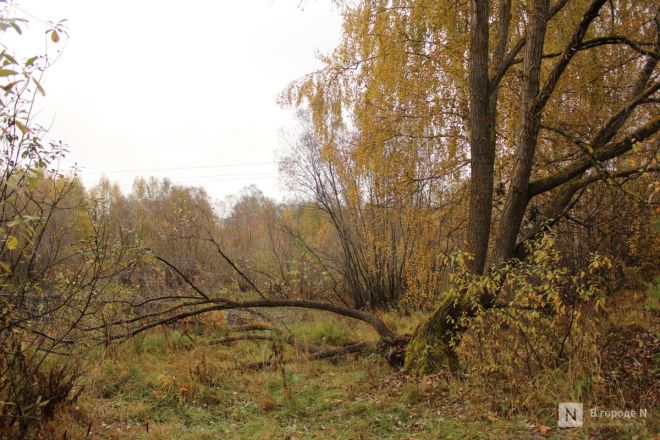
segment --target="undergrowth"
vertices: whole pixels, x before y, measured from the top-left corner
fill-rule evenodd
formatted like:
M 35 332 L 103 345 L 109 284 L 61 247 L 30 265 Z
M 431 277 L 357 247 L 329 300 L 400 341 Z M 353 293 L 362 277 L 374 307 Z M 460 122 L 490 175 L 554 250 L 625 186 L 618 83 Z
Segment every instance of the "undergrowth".
M 456 376 L 443 373 L 422 378 L 414 378 L 393 370 L 378 356 L 346 357 L 332 362 L 306 360 L 305 355 L 287 347 L 285 357 L 291 360 L 281 368 L 245 370 L 246 363 L 268 359 L 273 352 L 269 342 L 239 342 L 229 346 L 208 345 L 217 333 L 212 331 L 188 338 L 177 331 L 160 329 L 108 349 L 97 348 L 89 351 L 85 360 L 85 390 L 76 405 L 58 417 L 54 438 L 85 438 L 106 439 L 184 439 L 377 438 L 421 439 L 510 438 L 652 438 L 659 430 L 652 417 L 618 422 L 586 420 L 585 428 L 568 432 L 557 430 L 557 402 L 576 401 L 618 409 L 630 403 L 611 398 L 613 391 L 626 392 L 622 383 L 615 391 L 604 387 L 605 370 L 594 370 L 592 379 L 585 380 L 582 366 L 570 363 L 519 377 L 515 383 L 507 383 L 467 370 Z M 303 315 L 300 322 L 290 326 L 291 331 L 309 342 L 342 343 L 375 337 L 369 327 L 325 315 L 312 313 Z M 652 323 L 644 293 L 623 292 L 607 306 L 611 313 L 606 321 L 609 328 L 630 328 L 630 320 Z M 657 388 L 657 352 L 655 369 L 644 385 L 647 391 Z M 392 313 L 382 317 L 388 321 L 421 320 L 422 316 L 401 318 Z M 602 339 L 600 347 L 606 351 L 608 342 Z M 647 400 L 647 405 L 656 405 L 657 401 Z M 463 353 L 464 362 L 471 357 Z M 649 406 L 651 415 L 657 408 Z

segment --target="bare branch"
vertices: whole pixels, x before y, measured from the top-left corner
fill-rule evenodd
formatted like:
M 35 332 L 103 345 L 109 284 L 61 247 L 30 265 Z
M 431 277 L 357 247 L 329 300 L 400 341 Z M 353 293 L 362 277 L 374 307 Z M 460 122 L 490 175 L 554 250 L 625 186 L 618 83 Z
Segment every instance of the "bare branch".
M 558 82 L 566 68 L 577 52 L 581 45 L 584 37 L 593 20 L 597 17 L 600 10 L 607 0 L 593 0 L 586 12 L 584 13 L 580 22 L 576 28 L 571 39 L 564 49 L 560 58 L 554 66 L 544 84 L 535 103 L 535 111 L 540 111 L 545 105 L 552 94 Z
M 388 328 L 384 322 L 374 315 L 354 309 L 333 304 L 305 300 L 285 299 L 267 299 L 237 302 L 224 299 L 210 301 L 206 306 L 168 316 L 164 313 L 160 314 L 161 318 L 153 314 L 147 316 L 117 320 L 113 322 L 104 324 L 105 328 L 117 327 L 133 323 L 137 323 L 148 318 L 156 318 L 151 322 L 145 323 L 137 328 L 124 333 L 111 336 L 111 340 L 125 339 L 155 327 L 179 321 L 189 317 L 201 315 L 209 312 L 235 309 L 268 308 L 288 307 L 321 310 L 362 321 L 371 325 L 382 338 L 396 339 L 398 335 Z
M 618 156 L 630 150 L 635 143 L 645 140 L 657 133 L 660 128 L 660 114 L 656 116 L 640 128 L 618 142 L 608 144 L 593 151 L 592 157 L 586 156 L 576 160 L 553 175 L 530 182 L 529 189 L 530 197 L 537 195 L 550 190 L 582 174 L 587 170 L 594 166 L 594 160 L 602 162 Z
M 152 253 L 154 258 L 163 263 L 169 267 L 177 273 L 185 282 L 205 299 L 207 300 L 211 300 L 211 298 L 193 283 L 174 265 L 163 258 Z

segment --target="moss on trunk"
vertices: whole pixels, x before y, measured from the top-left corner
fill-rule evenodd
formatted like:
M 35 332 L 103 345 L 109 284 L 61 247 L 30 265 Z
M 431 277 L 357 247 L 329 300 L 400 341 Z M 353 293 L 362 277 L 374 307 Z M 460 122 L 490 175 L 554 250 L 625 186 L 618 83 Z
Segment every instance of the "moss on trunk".
M 459 364 L 456 349 L 462 333 L 465 329 L 460 318 L 463 314 L 463 308 L 461 304 L 456 304 L 455 300 L 448 300 L 428 319 L 417 327 L 407 348 L 406 353 L 404 367 L 409 374 L 418 375 L 432 374 L 448 367 L 453 372 L 457 371 Z

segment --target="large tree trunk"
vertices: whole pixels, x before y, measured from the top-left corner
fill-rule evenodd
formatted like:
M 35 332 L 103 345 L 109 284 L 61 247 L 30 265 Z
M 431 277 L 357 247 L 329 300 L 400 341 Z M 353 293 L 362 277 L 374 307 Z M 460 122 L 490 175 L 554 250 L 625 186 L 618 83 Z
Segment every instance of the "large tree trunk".
M 583 15 L 570 40 L 541 87 L 541 63 L 546 30 L 551 13 L 548 0 L 533 1 L 529 14 L 527 30 L 527 38 L 524 55 L 521 106 L 521 126 L 515 155 L 513 172 L 495 240 L 490 265 L 497 266 L 512 258 L 516 248 L 517 240 L 523 218 L 532 195 L 530 189 L 530 180 L 541 122 L 542 111 L 555 89 L 563 73 L 578 50 L 590 25 L 597 16 L 606 0 L 593 0 Z M 485 303 L 489 302 L 493 298 L 485 298 Z
M 487 258 L 491 224 L 495 151 L 495 130 L 497 110 L 496 94 L 497 86 L 491 88 L 489 77 L 489 0 L 472 0 L 470 59 L 470 123 L 471 173 L 469 209 L 467 231 L 467 251 L 473 258 L 468 264 L 471 271 L 479 274 L 483 272 Z M 458 367 L 458 359 L 456 347 L 464 330 L 465 305 L 452 299 L 444 303 L 429 319 L 417 328 L 408 346 L 405 361 L 405 370 L 418 375 L 432 373 L 446 366 L 455 371 Z M 510 15 L 510 2 L 504 1 L 500 13 L 500 27 L 497 38 L 497 47 L 494 62 L 496 69 L 500 64 L 505 51 Z M 495 98 L 491 99 L 495 91 Z
M 490 87 L 488 75 L 488 2 L 484 0 L 473 0 L 470 77 L 471 93 L 471 188 L 467 250 L 474 258 L 469 268 L 476 274 L 484 273 L 490 236 L 495 146 L 495 128 L 497 111 L 497 83 Z M 517 235 L 529 200 L 528 186 L 540 124 L 541 106 L 536 106 L 539 91 L 541 58 L 549 13 L 549 0 L 534 1 L 528 20 L 528 32 L 523 65 L 524 79 L 522 98 L 522 125 L 511 184 L 500 224 L 499 237 L 495 244 L 493 261 L 502 261 L 510 257 L 515 247 Z M 461 302 L 450 301 L 444 304 L 424 323 L 418 327 L 410 342 L 406 359 L 406 369 L 415 374 L 428 374 L 446 366 L 453 370 L 458 368 L 457 346 L 473 310 Z M 508 19 L 510 12 L 508 2 L 503 2 L 500 11 L 500 24 L 494 57 L 494 67 L 498 70 L 503 60 L 508 34 Z M 481 300 L 487 307 L 494 299 L 493 292 L 483 292 Z
M 495 151 L 494 130 L 495 121 L 491 110 L 490 99 L 488 52 L 489 41 L 488 0 L 472 0 L 472 24 L 470 58 L 470 117 L 471 173 L 469 209 L 467 231 L 467 252 L 475 258 L 470 263 L 471 270 L 478 274 L 483 271 L 487 256 L 492 212 L 492 199 Z
M 497 238 L 495 242 L 492 259 L 493 264 L 500 264 L 511 257 L 515 248 L 517 236 L 529 201 L 529 184 L 539 131 L 542 107 L 538 105 L 540 82 L 541 59 L 543 51 L 549 6 L 549 0 L 534 1 L 529 17 L 527 43 L 524 51 L 521 126 L 517 149 L 515 154 L 513 173 L 500 222 Z
M 521 101 L 521 126 L 515 154 L 511 181 L 490 259 L 490 264 L 496 266 L 513 257 L 522 221 L 531 197 L 530 180 L 541 122 L 543 109 L 564 71 L 580 45 L 589 27 L 606 0 L 593 0 L 583 16 L 571 39 L 541 88 L 541 63 L 548 20 L 558 9 L 549 10 L 549 0 L 534 0 L 530 5 L 523 63 L 523 81 Z M 470 77 L 471 93 L 471 139 L 472 163 L 470 213 L 468 224 L 468 251 L 475 256 L 471 266 L 472 271 L 479 274 L 484 270 L 490 236 L 493 166 L 495 142 L 494 130 L 497 111 L 497 81 L 482 80 L 483 69 L 487 67 L 487 57 L 482 51 L 488 47 L 488 2 L 484 0 L 473 0 Z M 458 363 L 456 348 L 474 310 L 464 302 L 447 302 L 415 331 L 409 346 L 405 364 L 411 373 L 422 374 L 430 373 L 446 366 L 456 370 Z M 494 58 L 495 71 L 502 67 L 506 46 L 509 2 L 501 2 L 500 25 Z M 486 309 L 495 301 L 495 292 L 483 291 L 479 300 Z M 488 203 L 487 207 L 478 205 Z

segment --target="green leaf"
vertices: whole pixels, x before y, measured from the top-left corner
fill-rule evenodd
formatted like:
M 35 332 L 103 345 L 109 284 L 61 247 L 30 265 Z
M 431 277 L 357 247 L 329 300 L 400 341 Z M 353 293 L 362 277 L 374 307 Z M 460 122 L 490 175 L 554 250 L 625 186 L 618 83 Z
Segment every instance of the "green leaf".
M 60 41 L 60 37 L 58 32 L 55 30 L 53 30 L 50 35 L 51 39 L 54 43 L 58 43 Z
M 14 57 L 7 53 L 4 53 L 4 58 L 12 64 L 18 64 L 18 63 Z
M 18 245 L 18 239 L 14 236 L 9 236 L 5 242 L 5 245 L 8 250 L 15 250 Z
M 7 187 L 12 190 L 16 190 L 18 189 L 18 185 L 16 179 L 8 179 L 6 182 Z M 14 199 L 8 199 L 10 200 L 6 200 L 5 203 L 11 202 Z
M 9 76 L 16 75 L 19 73 L 15 71 L 10 69 L 0 69 L 0 77 L 5 77 Z
M 43 178 L 44 176 L 44 172 L 42 168 L 43 167 L 35 167 L 29 168 L 25 171 L 30 175 L 39 178 Z

